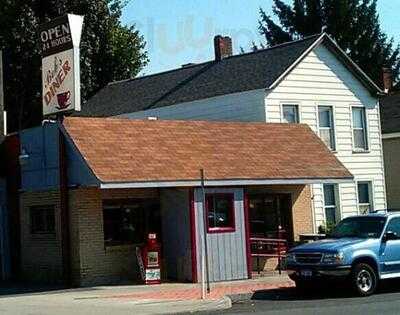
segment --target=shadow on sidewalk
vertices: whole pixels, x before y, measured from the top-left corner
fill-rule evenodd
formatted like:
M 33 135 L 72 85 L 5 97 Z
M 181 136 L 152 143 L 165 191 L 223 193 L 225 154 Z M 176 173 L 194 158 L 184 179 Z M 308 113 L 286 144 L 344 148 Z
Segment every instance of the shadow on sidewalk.
M 333 299 L 358 298 L 349 287 L 348 285 L 341 283 L 335 283 L 331 284 L 327 283 L 326 286 L 320 286 L 312 288 L 305 292 L 301 292 L 294 287 L 290 288 L 286 288 L 266 290 L 255 291 L 250 300 L 291 301 Z M 396 293 L 400 292 L 400 280 L 387 280 L 381 282 L 377 291 L 375 294 Z
M 53 294 L 60 293 L 72 290 L 78 291 L 83 290 L 89 291 L 92 290 L 97 290 L 94 288 L 72 288 L 61 284 L 57 285 L 52 284 L 35 283 L 19 281 L 0 281 L 0 298 L 5 297 L 15 296 L 27 294 L 31 295 L 34 294 Z

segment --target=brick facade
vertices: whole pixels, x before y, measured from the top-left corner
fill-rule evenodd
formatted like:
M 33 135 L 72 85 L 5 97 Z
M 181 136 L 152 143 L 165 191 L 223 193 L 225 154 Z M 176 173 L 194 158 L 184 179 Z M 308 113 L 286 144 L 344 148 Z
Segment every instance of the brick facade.
M 136 260 L 135 246 L 129 245 L 105 247 L 104 243 L 102 199 L 153 198 L 158 197 L 158 191 L 151 189 L 119 190 L 101 191 L 97 188 L 71 189 L 69 195 L 71 254 L 71 273 L 73 285 L 80 286 L 86 286 L 102 284 L 120 283 L 124 281 L 138 279 L 139 275 Z M 63 267 L 61 241 L 61 224 L 59 191 L 41 191 L 37 192 L 24 192 L 20 194 L 21 206 L 21 266 L 23 279 L 53 283 L 61 283 Z M 41 206 L 55 205 L 55 234 L 31 234 L 31 229 L 29 210 L 31 206 Z
M 59 191 L 36 192 L 22 192 L 20 195 L 20 211 L 21 233 L 21 264 L 22 278 L 36 281 L 40 281 L 52 283 L 58 283 L 62 282 L 62 274 L 63 270 L 62 259 L 61 234 L 61 225 Z M 55 234 L 31 234 L 30 209 L 33 206 L 47 206 L 53 204 L 55 212 Z
M 139 279 L 139 272 L 136 261 L 135 245 L 128 245 L 105 247 L 104 242 L 102 200 L 109 199 L 148 198 L 158 197 L 158 191 L 150 189 L 120 190 L 107 190 L 101 191 L 96 188 L 88 188 L 84 189 L 71 190 L 70 195 L 71 227 L 71 243 L 73 254 L 72 264 L 73 280 L 76 285 L 83 286 L 118 283 Z

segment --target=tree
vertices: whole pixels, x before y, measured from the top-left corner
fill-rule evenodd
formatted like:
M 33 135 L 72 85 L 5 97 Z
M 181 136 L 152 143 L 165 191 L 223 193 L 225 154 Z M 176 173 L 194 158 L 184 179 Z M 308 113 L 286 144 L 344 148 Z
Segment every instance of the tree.
M 41 81 L 41 59 L 39 41 L 37 30 L 39 25 L 56 17 L 69 13 L 84 15 L 84 25 L 81 43 L 81 87 L 82 103 L 111 81 L 135 77 L 148 61 L 144 38 L 133 26 L 121 25 L 121 13 L 123 6 L 122 0 L 3 0 L 0 9 L 0 50 L 3 50 L 5 66 L 5 103 L 8 114 L 9 131 L 13 131 L 37 125 L 42 121 Z
M 264 10 L 260 8 L 259 32 L 265 37 L 267 47 L 286 42 L 303 38 L 310 35 L 320 33 L 322 28 L 326 26 L 326 32 L 330 34 L 344 51 L 377 83 L 382 84 L 382 67 L 391 67 L 395 79 L 399 76 L 400 63 L 399 56 L 400 51 L 399 46 L 395 46 L 393 38 L 388 38 L 381 29 L 377 12 L 377 0 L 296 0 L 290 5 L 281 0 L 274 0 L 273 13 L 277 20 L 266 14 Z

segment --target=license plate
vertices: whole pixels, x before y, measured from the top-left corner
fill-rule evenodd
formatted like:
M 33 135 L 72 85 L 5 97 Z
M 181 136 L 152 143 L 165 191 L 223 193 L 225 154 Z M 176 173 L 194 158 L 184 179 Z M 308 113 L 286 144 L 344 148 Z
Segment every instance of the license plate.
M 311 277 L 312 275 L 312 271 L 310 270 L 301 270 L 300 273 L 301 276 L 304 277 Z

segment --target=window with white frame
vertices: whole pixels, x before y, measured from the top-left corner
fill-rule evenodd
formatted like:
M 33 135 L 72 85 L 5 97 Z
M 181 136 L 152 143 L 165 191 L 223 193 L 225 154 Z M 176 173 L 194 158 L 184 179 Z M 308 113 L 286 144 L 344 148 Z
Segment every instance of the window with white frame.
M 372 183 L 369 181 L 365 181 L 363 182 L 359 182 L 357 183 L 358 195 L 358 202 L 359 212 L 362 214 L 366 214 L 372 211 L 373 210 L 372 205 L 371 197 L 372 193 Z
M 365 107 L 352 107 L 352 116 L 353 138 L 353 146 L 355 150 L 359 150 L 364 151 L 368 150 L 367 128 Z
M 336 149 L 335 146 L 335 135 L 333 115 L 333 110 L 332 106 L 318 106 L 319 129 L 319 134 L 321 138 L 324 142 L 330 149 L 334 151 Z
M 326 226 L 329 231 L 330 226 L 331 227 L 339 222 L 340 218 L 339 208 L 337 194 L 337 186 L 334 184 L 324 184 L 323 188 L 324 192 L 324 205 L 326 222 Z
M 299 123 L 299 110 L 298 105 L 294 104 L 283 104 L 282 107 L 282 112 L 283 122 L 288 123 Z

